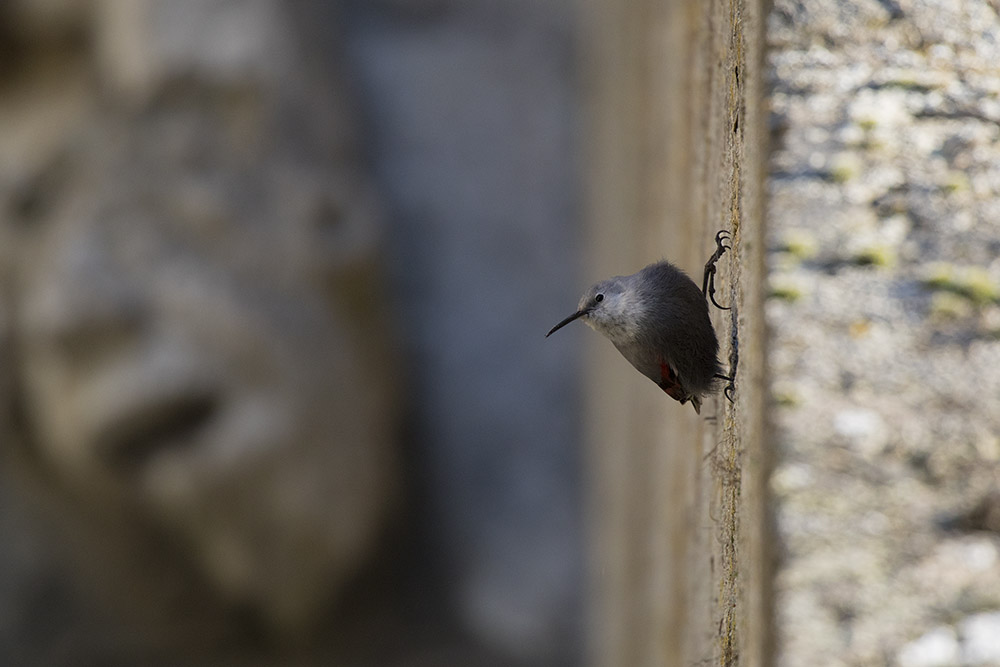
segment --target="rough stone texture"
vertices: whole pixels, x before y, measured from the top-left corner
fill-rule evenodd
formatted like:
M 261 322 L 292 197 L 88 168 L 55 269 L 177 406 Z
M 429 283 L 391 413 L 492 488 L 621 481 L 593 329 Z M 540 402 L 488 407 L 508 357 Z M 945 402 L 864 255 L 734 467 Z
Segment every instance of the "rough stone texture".
M 591 2 L 587 21 L 593 113 L 588 124 L 592 239 L 591 279 L 628 272 L 665 256 L 699 279 L 717 230 L 725 227 L 733 234 L 733 250 L 720 261 L 720 300 L 734 309 L 714 314 L 723 347 L 722 356 L 737 374 L 735 404 L 729 405 L 720 394 L 702 408 L 709 421 L 674 403 L 622 361 L 612 346 L 594 336 L 587 357 L 591 372 L 587 414 L 595 493 L 592 502 L 599 544 L 593 571 L 595 610 L 591 623 L 595 664 L 614 666 L 765 665 L 770 658 L 770 532 L 765 500 L 768 469 L 763 426 L 763 222 L 762 7 L 757 2 Z
M 1000 32 L 997 3 L 984 0 L 776 1 L 769 25 L 774 152 L 770 168 L 770 299 L 767 310 L 774 339 L 770 359 L 780 460 L 773 479 L 785 556 L 777 581 L 781 665 L 1000 665 L 994 642 L 1000 599 L 1000 541 L 997 518 L 1000 412 L 1000 303 L 1000 155 L 998 151 Z

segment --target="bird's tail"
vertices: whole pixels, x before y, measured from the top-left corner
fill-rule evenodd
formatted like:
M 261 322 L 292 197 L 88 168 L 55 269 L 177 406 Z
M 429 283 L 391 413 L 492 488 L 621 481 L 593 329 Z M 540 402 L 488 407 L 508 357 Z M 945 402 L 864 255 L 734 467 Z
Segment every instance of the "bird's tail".
M 663 372 L 663 378 L 657 384 L 665 393 L 682 404 L 682 405 L 690 401 L 696 412 L 700 416 L 701 398 L 698 396 L 687 392 L 681 384 L 677 376 L 666 364 L 662 364 Z

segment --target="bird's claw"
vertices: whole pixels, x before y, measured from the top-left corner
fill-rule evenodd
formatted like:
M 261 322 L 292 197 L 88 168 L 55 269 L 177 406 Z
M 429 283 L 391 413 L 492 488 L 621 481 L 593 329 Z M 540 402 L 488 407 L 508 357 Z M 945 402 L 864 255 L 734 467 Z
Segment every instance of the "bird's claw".
M 731 240 L 731 235 L 727 230 L 723 229 L 718 232 L 715 237 L 717 248 L 706 264 L 703 277 L 703 293 L 710 301 L 714 305 L 721 310 L 729 310 L 731 307 L 725 307 L 718 303 L 715 298 L 715 291 L 714 280 L 717 269 L 716 264 L 725 252 L 732 247 L 724 242 Z
M 717 302 L 714 295 L 715 291 L 714 280 L 717 269 L 716 264 L 726 251 L 731 249 L 731 245 L 726 242 L 731 240 L 731 234 L 724 228 L 715 234 L 716 250 L 706 263 L 703 281 L 703 293 L 713 305 L 722 310 L 728 310 L 732 308 L 723 306 Z M 731 377 L 720 373 L 716 377 L 726 381 L 727 385 L 724 389 L 724 395 L 730 403 L 734 403 L 735 383 L 735 373 Z
M 735 378 L 731 375 L 725 375 L 721 373 L 717 373 L 714 377 L 719 379 L 724 380 L 728 383 L 724 390 L 725 397 L 732 403 L 734 403 L 733 395 L 735 391 Z

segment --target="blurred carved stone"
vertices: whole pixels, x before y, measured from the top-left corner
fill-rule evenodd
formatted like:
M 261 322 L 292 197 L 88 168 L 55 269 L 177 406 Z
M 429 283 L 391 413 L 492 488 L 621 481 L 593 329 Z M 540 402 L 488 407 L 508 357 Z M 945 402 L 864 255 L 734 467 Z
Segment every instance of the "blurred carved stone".
M 164 645 L 197 637 L 216 643 L 237 613 L 282 636 L 305 636 L 371 556 L 392 502 L 395 472 L 391 349 L 379 289 L 379 230 L 375 202 L 357 158 L 347 88 L 314 43 L 298 37 L 323 4 L 252 1 L 101 0 L 91 3 L 52 0 L 5 4 L 0 17 L 14 63 L 0 71 L 0 136 L 5 147 L 0 166 L 3 229 L 0 233 L 3 297 L 0 311 L 5 395 L 3 490 L 36 513 L 61 519 L 74 566 L 82 565 L 99 597 L 128 603 L 134 624 L 149 629 L 117 647 Z

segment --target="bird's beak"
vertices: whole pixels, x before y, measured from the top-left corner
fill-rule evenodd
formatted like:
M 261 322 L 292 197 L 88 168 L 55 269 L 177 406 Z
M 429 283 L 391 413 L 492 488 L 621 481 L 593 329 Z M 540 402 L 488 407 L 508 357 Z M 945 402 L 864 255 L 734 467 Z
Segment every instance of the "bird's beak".
M 584 308 L 569 316 L 553 327 L 546 335 L 546 337 L 550 336 L 554 332 L 580 317 L 589 313 L 591 309 Z

